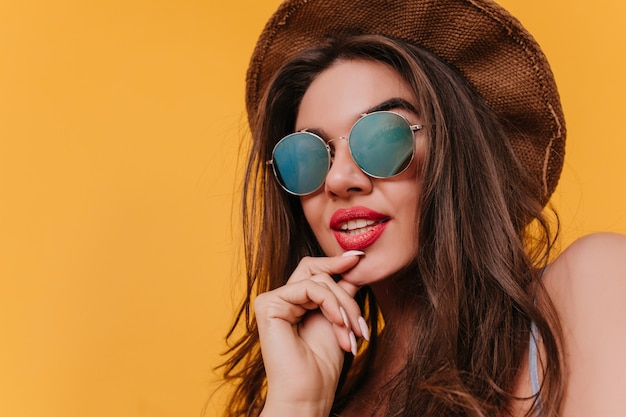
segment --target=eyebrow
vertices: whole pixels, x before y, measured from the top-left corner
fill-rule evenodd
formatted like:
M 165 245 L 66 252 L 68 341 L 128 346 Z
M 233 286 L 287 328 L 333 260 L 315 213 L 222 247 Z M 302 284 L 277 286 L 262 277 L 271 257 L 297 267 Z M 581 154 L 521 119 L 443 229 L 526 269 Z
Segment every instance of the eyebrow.
M 416 108 L 411 103 L 404 99 L 398 97 L 394 97 L 372 107 L 363 113 L 367 114 L 379 111 L 387 111 L 397 109 L 403 109 L 414 113 L 415 114 L 419 114 Z
M 362 115 L 369 114 L 374 112 L 383 111 L 388 111 L 392 110 L 403 109 L 411 112 L 417 115 L 419 114 L 415 106 L 408 101 L 402 98 L 397 97 L 393 97 L 382 102 L 376 105 L 361 113 Z M 298 130 L 298 132 L 306 131 L 314 134 L 322 138 L 326 138 L 328 137 L 322 129 L 308 128 Z

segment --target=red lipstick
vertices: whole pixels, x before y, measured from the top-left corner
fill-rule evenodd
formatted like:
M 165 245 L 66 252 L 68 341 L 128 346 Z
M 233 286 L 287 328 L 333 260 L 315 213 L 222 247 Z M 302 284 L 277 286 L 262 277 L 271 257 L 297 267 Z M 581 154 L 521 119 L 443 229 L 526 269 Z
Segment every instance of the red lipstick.
M 360 206 L 357 206 L 346 209 L 340 209 L 335 212 L 330 220 L 330 226 L 339 245 L 345 250 L 361 250 L 374 244 L 384 231 L 388 223 L 389 217 L 368 208 Z

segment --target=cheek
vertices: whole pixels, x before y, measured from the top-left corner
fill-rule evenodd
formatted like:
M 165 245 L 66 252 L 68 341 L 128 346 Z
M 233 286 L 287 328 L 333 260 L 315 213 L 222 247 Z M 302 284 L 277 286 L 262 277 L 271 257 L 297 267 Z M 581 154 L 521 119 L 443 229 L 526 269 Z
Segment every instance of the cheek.
M 300 198 L 300 202 L 307 222 L 317 237 L 320 228 L 324 226 L 323 225 L 323 209 L 321 200 L 317 194 L 305 196 Z
M 410 241 L 415 241 L 417 238 L 416 233 L 418 220 L 422 198 L 422 186 L 420 161 L 416 161 L 419 163 L 415 163 L 401 175 L 405 175 L 393 190 L 389 190 L 388 194 L 392 206 L 397 208 L 396 214 L 402 225 L 402 233 L 404 237 L 409 236 Z
M 425 145 L 422 144 L 420 147 L 419 143 L 415 152 L 413 164 L 414 166 L 414 173 L 413 173 L 415 180 L 423 174 L 425 161 Z
M 338 255 L 342 252 L 329 228 L 329 215 L 325 215 L 325 203 L 323 195 L 319 198 L 321 196 L 314 194 L 305 197 L 301 197 L 301 204 L 306 220 L 310 227 L 317 241 L 324 253 L 328 256 Z

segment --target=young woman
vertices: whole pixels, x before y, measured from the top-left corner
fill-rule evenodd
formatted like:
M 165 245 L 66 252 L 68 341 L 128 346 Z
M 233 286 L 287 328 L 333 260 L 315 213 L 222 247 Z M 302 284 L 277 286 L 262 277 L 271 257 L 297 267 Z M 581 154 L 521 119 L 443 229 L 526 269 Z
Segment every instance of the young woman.
M 565 127 L 553 76 L 539 46 L 512 16 L 489 0 L 287 1 L 281 6 L 262 33 L 248 72 L 248 113 L 254 141 L 249 159 L 244 200 L 244 225 L 249 291 L 233 329 L 243 320 L 248 332 L 235 341 L 223 369 L 235 388 L 226 414 L 232 416 L 535 416 L 625 416 L 626 366 L 626 319 L 626 237 L 602 233 L 582 238 L 558 256 L 552 252 L 555 235 L 543 211 L 561 173 Z

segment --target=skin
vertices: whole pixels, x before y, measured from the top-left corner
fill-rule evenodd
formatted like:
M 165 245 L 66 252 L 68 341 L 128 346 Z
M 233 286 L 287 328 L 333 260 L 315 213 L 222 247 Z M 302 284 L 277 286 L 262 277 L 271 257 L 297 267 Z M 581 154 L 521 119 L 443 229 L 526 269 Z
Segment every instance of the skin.
M 403 314 L 419 314 L 418 305 L 410 312 L 398 310 L 392 286 L 387 278 L 408 263 L 417 249 L 414 236 L 415 213 L 419 203 L 419 180 L 417 173 L 423 154 L 418 131 L 416 135 L 416 156 L 411 166 L 403 173 L 390 179 L 373 179 L 362 172 L 350 157 L 345 140 L 332 141 L 335 148 L 334 160 L 325 183 L 316 193 L 300 198 L 307 220 L 328 257 L 304 258 L 284 286 L 258 296 L 255 301 L 255 311 L 268 383 L 268 396 L 262 416 L 328 416 L 343 361 L 343 353 L 353 351 L 355 338 L 367 336 L 368 329 L 360 323 L 361 313 L 353 298 L 359 287 L 369 285 L 374 289 L 387 323 L 395 323 L 395 333 L 380 338 L 385 347 L 385 361 L 364 387 L 363 396 L 371 395 L 401 365 L 407 353 Z M 552 263 L 542 279 L 559 315 L 564 332 L 564 356 L 566 364 L 566 389 L 562 416 L 626 416 L 626 403 L 623 399 L 626 376 L 626 310 L 623 301 L 626 297 L 626 237 L 615 234 L 594 234 L 578 240 L 568 248 Z M 409 88 L 397 73 L 380 63 L 358 60 L 338 62 L 317 77 L 303 98 L 296 123 L 296 129 L 315 129 L 327 140 L 347 135 L 351 126 L 363 112 L 391 98 L 401 98 L 414 105 L 416 101 Z M 329 220 L 336 209 L 355 205 L 366 206 L 388 215 L 391 221 L 377 242 L 364 250 L 365 254 L 345 256 L 329 228 Z M 528 397 L 531 393 L 528 364 L 523 362 L 513 392 L 520 397 Z M 524 416 L 530 405 L 530 401 L 517 401 L 512 407 L 513 416 Z M 419 123 L 418 114 L 404 109 L 392 109 L 402 114 L 412 123 Z M 343 415 L 363 415 L 367 411 L 348 408 Z M 337 283 L 330 277 L 341 273 L 342 279 Z M 539 342 L 540 364 L 543 350 Z

